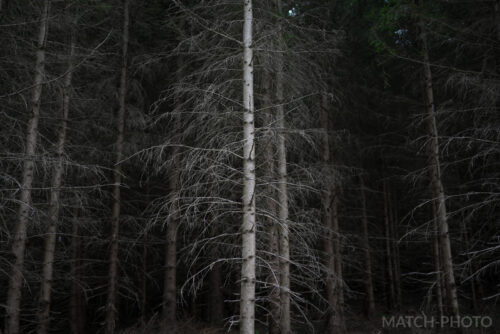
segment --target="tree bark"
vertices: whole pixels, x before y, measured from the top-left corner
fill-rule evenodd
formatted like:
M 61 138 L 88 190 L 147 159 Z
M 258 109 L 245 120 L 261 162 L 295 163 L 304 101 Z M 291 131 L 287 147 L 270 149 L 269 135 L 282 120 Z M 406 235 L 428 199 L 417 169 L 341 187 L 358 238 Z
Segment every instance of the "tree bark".
M 322 192 L 322 221 L 325 234 L 323 240 L 323 247 L 325 259 L 325 279 L 327 299 L 329 306 L 327 324 L 327 333 L 332 334 L 337 333 L 336 328 L 337 299 L 335 295 L 335 262 L 332 232 L 332 196 L 330 186 L 326 185 Z M 322 148 L 323 171 L 324 175 L 330 175 L 330 170 L 329 166 L 330 162 L 330 151 L 328 129 L 328 97 L 323 93 L 321 107 L 321 124 L 323 125 Z
M 391 240 L 392 254 L 394 274 L 395 296 L 395 308 L 398 312 L 402 305 L 401 273 L 399 245 L 398 242 L 399 238 L 398 233 L 398 227 L 397 206 L 393 204 L 396 202 L 392 200 L 393 197 L 391 193 L 389 195 L 389 199 L 390 227 L 392 239 Z
M 142 261 L 141 265 L 140 282 L 140 301 L 141 323 L 145 325 L 147 318 L 147 264 L 148 254 L 147 249 L 148 251 L 147 244 L 147 235 L 145 235 L 144 242 L 142 249 Z
M 169 215 L 169 222 L 167 226 L 166 236 L 165 275 L 163 301 L 164 305 L 163 310 L 163 328 L 165 333 L 174 334 L 177 332 L 176 316 L 177 310 L 176 296 L 177 288 L 176 290 L 177 238 L 178 212 L 178 176 L 179 166 L 178 162 L 174 162 L 175 167 L 169 177 L 170 198 L 169 202 L 171 202 L 171 212 Z M 177 160 L 178 148 L 174 147 L 173 152 L 174 160 Z M 179 126 L 177 121 L 176 123 L 175 127 Z
M 439 245 L 439 235 L 436 211 L 436 206 L 433 200 L 432 207 L 432 212 L 433 228 L 434 226 L 433 232 L 434 232 L 432 237 L 433 241 L 433 246 L 434 264 L 436 275 L 436 285 L 435 289 L 436 297 L 436 301 L 438 312 L 438 316 L 440 317 L 444 315 L 443 308 L 443 297 L 442 290 L 443 288 L 441 283 L 442 281 L 441 272 L 442 274 L 441 263 L 441 259 Z
M 119 246 L 118 242 L 120 222 L 121 197 L 121 163 L 123 152 L 124 130 L 126 107 L 125 103 L 126 99 L 127 83 L 127 65 L 129 32 L 129 0 L 124 0 L 123 7 L 122 55 L 122 60 L 119 93 L 119 108 L 117 120 L 117 131 L 115 164 L 113 172 L 114 176 L 113 203 L 111 222 L 111 233 L 109 263 L 108 289 L 106 309 L 105 330 L 105 334 L 113 334 L 116 326 L 117 308 L 116 302 L 118 277 L 118 256 Z
M 278 226 L 276 222 L 277 208 L 275 199 L 276 193 L 273 180 L 275 180 L 274 139 L 272 127 L 273 127 L 274 118 L 272 113 L 270 91 L 270 77 L 265 73 L 261 84 L 264 93 L 263 98 L 263 107 L 269 111 L 265 114 L 268 137 L 265 149 L 265 174 L 268 178 L 266 188 L 267 227 L 268 240 L 269 264 L 270 269 L 267 281 L 270 287 L 268 298 L 269 298 L 269 303 L 268 328 L 269 334 L 280 334 L 280 316 L 281 312 L 280 291 L 279 256 L 279 239 Z
M 285 132 L 286 126 L 284 108 L 283 85 L 284 81 L 283 77 L 284 65 L 282 53 L 278 51 L 278 64 L 276 80 L 277 116 L 276 123 L 278 130 L 277 136 L 278 138 L 277 144 L 278 166 L 278 190 L 279 212 L 279 237 L 280 271 L 280 307 L 281 311 L 280 318 L 280 328 L 281 334 L 291 334 L 290 304 L 290 263 L 289 240 L 289 233 L 288 216 L 289 212 L 288 205 L 287 178 L 287 166 Z M 276 0 L 277 11 L 281 14 L 282 12 L 281 0 Z M 280 47 L 284 49 L 284 44 L 281 38 L 281 25 L 278 24 L 280 31 L 279 43 Z
M 391 244 L 390 221 L 388 202 L 388 192 L 385 180 L 383 184 L 384 202 L 384 227 L 385 235 L 386 269 L 387 278 L 388 300 L 388 306 L 389 310 L 394 309 L 395 305 L 395 291 L 392 262 L 393 263 L 392 257 Z
M 367 302 L 367 315 L 369 319 L 373 319 L 375 312 L 375 299 L 374 294 L 372 273 L 371 254 L 369 239 L 368 222 L 366 206 L 366 201 L 364 180 L 361 174 L 359 177 L 360 182 L 360 186 L 362 206 L 362 247 L 364 251 L 365 277 L 365 286 Z
M 177 300 L 176 296 L 177 290 L 176 285 L 177 263 L 177 232 L 179 216 L 179 206 L 178 201 L 180 169 L 179 152 L 179 145 L 174 145 L 172 151 L 173 166 L 172 171 L 169 175 L 169 187 L 170 191 L 169 198 L 169 203 L 171 203 L 171 211 L 169 215 L 169 220 L 166 233 L 165 266 L 165 276 L 163 301 L 164 305 L 163 312 L 163 328 L 165 333 L 173 334 L 177 333 L 177 324 L 176 319 L 177 307 Z M 172 142 L 175 144 L 180 144 L 180 114 L 176 112 L 173 118 Z M 182 59 L 178 56 L 177 61 L 177 78 L 180 82 L 183 66 Z
M 25 246 L 26 248 L 27 225 L 32 210 L 31 205 L 31 199 L 32 185 L 34 177 L 34 159 L 36 150 L 38 135 L 38 126 L 40 115 L 40 108 L 43 83 L 45 76 L 45 50 L 49 26 L 50 0 L 44 0 L 38 36 L 38 42 L 37 46 L 34 82 L 31 101 L 31 114 L 27 129 L 26 140 L 26 144 L 22 178 L 22 183 L 20 191 L 18 218 L 13 239 L 12 248 L 12 253 L 14 257 L 14 261 L 9 278 L 9 286 L 7 294 L 5 325 L 5 334 L 19 334 L 19 310 L 21 302 Z
M 341 333 L 345 332 L 344 305 L 344 286 L 342 262 L 341 245 L 340 231 L 338 215 L 338 191 L 336 181 L 334 181 L 332 187 L 332 192 L 331 217 L 332 221 L 331 226 L 333 233 L 334 244 L 333 244 L 335 260 L 336 284 L 335 283 L 336 293 L 335 293 L 337 300 L 336 313 L 336 323 L 337 333 Z
M 453 268 L 453 263 L 446 208 L 444 188 L 442 183 L 438 134 L 434 97 L 432 78 L 425 27 L 422 21 L 420 21 L 421 29 L 421 38 L 423 47 L 424 61 L 424 70 L 427 117 L 430 138 L 429 145 L 429 165 L 431 177 L 431 189 L 436 205 L 436 216 L 438 223 L 440 238 L 440 243 L 443 260 L 443 267 L 449 306 L 452 316 L 459 316 L 459 309 L 455 278 Z
M 60 194 L 60 189 L 63 177 L 63 162 L 64 148 L 66 140 L 67 123 L 70 106 L 71 97 L 73 65 L 73 60 L 75 44 L 73 32 L 71 38 L 70 53 L 68 63 L 68 68 L 64 80 L 63 94 L 62 117 L 61 123 L 58 135 L 58 140 L 56 146 L 56 162 L 53 170 L 49 209 L 49 225 L 45 241 L 45 247 L 43 263 L 43 275 L 40 292 L 38 311 L 37 317 L 38 323 L 37 334 L 46 334 L 48 330 L 50 319 L 50 310 L 53 270 L 56 242 L 57 225 L 59 224 Z
M 255 200 L 255 155 L 254 98 L 253 75 L 253 40 L 252 36 L 253 18 L 252 0 L 244 0 L 243 55 L 243 104 L 244 108 L 243 121 L 243 192 L 242 196 L 243 214 L 241 231 L 242 235 L 242 256 L 240 310 L 240 334 L 254 334 L 255 322 L 255 291 L 256 275 L 255 271 L 256 251 L 256 219 L 255 215 L 256 211 Z

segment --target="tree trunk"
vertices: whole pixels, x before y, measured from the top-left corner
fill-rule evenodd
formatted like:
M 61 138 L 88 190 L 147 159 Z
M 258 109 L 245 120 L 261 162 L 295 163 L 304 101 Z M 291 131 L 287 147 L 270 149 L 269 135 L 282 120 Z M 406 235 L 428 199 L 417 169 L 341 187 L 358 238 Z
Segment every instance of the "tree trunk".
M 331 216 L 332 222 L 331 224 L 333 235 L 334 244 L 333 244 L 335 260 L 336 284 L 335 283 L 337 303 L 336 309 L 337 313 L 335 318 L 336 320 L 337 333 L 341 333 L 345 332 L 344 307 L 344 285 L 342 264 L 341 243 L 339 222 L 338 215 L 338 192 L 335 179 L 332 188 L 332 193 Z
M 364 251 L 365 279 L 365 286 L 367 302 L 367 314 L 369 319 L 373 319 L 375 312 L 375 302 L 373 284 L 372 273 L 371 254 L 369 242 L 368 222 L 366 206 L 366 201 L 364 181 L 363 177 L 361 175 L 359 176 L 360 182 L 360 186 L 362 206 L 362 247 Z
M 43 275 L 40 292 L 38 311 L 37 317 L 38 321 L 37 334 L 46 334 L 48 330 L 50 319 L 50 311 L 51 295 L 56 238 L 57 226 L 59 222 L 59 205 L 60 189 L 63 177 L 63 157 L 66 138 L 67 126 L 67 121 L 70 107 L 71 93 L 71 87 L 73 68 L 73 59 L 75 44 L 73 33 L 71 37 L 70 53 L 68 63 L 68 68 L 65 76 L 63 92 L 62 119 L 58 135 L 58 140 L 56 146 L 56 154 L 55 165 L 53 170 L 49 209 L 49 225 L 45 241 L 45 247 L 43 263 Z
M 436 275 L 436 285 L 435 289 L 436 295 L 436 301 L 438 312 L 438 316 L 440 317 L 444 315 L 443 308 L 443 301 L 442 290 L 443 288 L 441 282 L 442 282 L 441 273 L 441 259 L 439 247 L 439 237 L 438 226 L 436 217 L 436 206 L 433 200 L 432 206 L 433 210 L 432 211 L 433 217 L 432 215 L 433 225 L 433 232 L 434 232 L 432 237 L 433 241 L 433 247 L 434 263 Z
M 393 204 L 398 202 L 392 200 L 393 196 L 389 195 L 390 220 L 390 224 L 392 239 L 392 254 L 394 274 L 395 296 L 395 308 L 398 312 L 402 305 L 401 275 L 401 271 L 398 239 L 399 241 L 398 231 L 398 227 L 397 206 Z
M 278 191 L 279 213 L 279 243 L 280 265 L 280 304 L 281 308 L 280 321 L 280 330 L 281 334 L 291 334 L 290 304 L 290 267 L 289 236 L 288 213 L 287 170 L 285 131 L 286 126 L 284 109 L 283 84 L 284 83 L 283 74 L 284 66 L 282 53 L 278 51 L 278 66 L 276 78 L 277 117 L 276 122 L 278 130 L 277 154 L 278 156 Z M 281 0 L 276 0 L 277 11 L 281 14 L 282 10 L 281 5 Z M 285 48 L 281 39 L 281 30 L 279 44 L 281 48 Z
M 438 134 L 432 78 L 425 28 L 423 22 L 420 22 L 421 28 L 421 37 L 423 46 L 424 60 L 424 66 L 425 88 L 427 107 L 427 120 L 431 139 L 429 142 L 429 165 L 431 177 L 431 189 L 436 205 L 437 220 L 439 229 L 441 250 L 443 258 L 443 267 L 449 307 L 452 315 L 459 316 L 459 309 L 455 278 L 453 268 L 453 263 L 446 208 L 444 188 L 442 183 L 439 150 Z
M 255 322 L 255 293 L 256 275 L 255 271 L 256 257 L 256 219 L 255 215 L 256 211 L 255 200 L 255 169 L 254 106 L 253 68 L 253 42 L 252 35 L 253 17 L 252 0 L 244 0 L 243 54 L 243 105 L 244 109 L 243 120 L 243 190 L 242 198 L 243 214 L 241 231 L 242 235 L 242 256 L 240 310 L 240 334 L 254 334 Z
M 386 268 L 387 279 L 388 299 L 388 306 L 389 310 L 394 309 L 395 303 L 395 291 L 392 262 L 393 263 L 392 257 L 391 246 L 390 219 L 389 214 L 388 200 L 388 192 L 385 180 L 383 184 L 384 202 L 384 228 L 385 234 Z
M 166 233 L 165 266 L 165 274 L 163 304 L 163 329 L 165 333 L 174 334 L 177 332 L 176 314 L 177 312 L 176 285 L 177 263 L 177 232 L 179 216 L 179 206 L 178 201 L 180 169 L 179 152 L 179 145 L 174 145 L 172 151 L 173 166 L 172 171 L 169 175 L 169 202 L 171 205 L 171 211 L 169 215 L 169 220 Z M 180 144 L 180 117 L 179 112 L 175 112 L 173 119 L 172 143 L 176 144 Z M 182 59 L 178 56 L 177 61 L 177 80 L 181 81 L 181 74 L 183 67 Z
M 111 232 L 109 265 L 108 288 L 105 325 L 105 334 L 114 334 L 116 324 L 117 308 L 116 298 L 117 294 L 118 270 L 118 256 L 119 246 L 118 242 L 120 222 L 121 194 L 121 163 L 123 151 L 124 132 L 124 128 L 126 108 L 125 102 L 126 98 L 128 45 L 129 35 L 129 0 L 124 0 L 123 7 L 123 21 L 122 44 L 122 61 L 119 94 L 119 108 L 117 120 L 117 131 L 115 164 L 113 172 L 114 176 L 113 204 L 111 222 Z
M 265 174 L 267 177 L 266 190 L 267 228 L 268 240 L 269 264 L 270 270 L 268 278 L 268 283 L 270 287 L 268 298 L 269 298 L 269 305 L 268 326 L 269 334 L 280 334 L 280 316 L 281 312 L 280 308 L 281 304 L 280 299 L 280 288 L 279 259 L 279 239 L 278 226 L 276 223 L 277 208 L 275 198 L 276 193 L 274 184 L 275 176 L 274 144 L 273 131 L 272 129 L 274 120 L 271 105 L 271 97 L 269 96 L 270 88 L 270 77 L 265 73 L 261 84 L 263 92 L 263 107 L 268 110 L 265 116 L 268 135 L 266 143 L 265 153 L 265 166 L 266 170 Z
M 78 208 L 74 208 L 74 212 L 72 225 L 71 248 L 72 256 L 70 273 L 71 281 L 70 311 L 70 329 L 72 334 L 80 334 L 84 332 L 84 318 L 85 312 L 82 305 L 82 292 L 80 286 L 77 282 L 80 278 L 80 270 L 82 255 L 82 238 L 79 234 L 78 222 L 77 221 Z
M 169 215 L 169 221 L 167 227 L 166 236 L 165 275 L 163 301 L 164 305 L 163 310 L 163 329 L 164 333 L 173 334 L 177 333 L 176 314 L 177 310 L 176 309 L 176 275 L 177 253 L 176 243 L 177 239 L 178 211 L 179 209 L 177 200 L 178 186 L 178 168 L 174 168 L 173 172 L 169 177 L 170 198 L 171 206 L 171 212 Z M 174 147 L 174 157 L 177 153 L 177 149 Z
M 461 216 L 462 242 L 462 247 L 463 245 L 462 253 L 465 254 L 470 265 L 466 269 L 468 275 L 472 275 L 474 272 L 472 268 L 472 259 L 470 253 L 470 246 L 467 226 L 466 221 L 466 217 L 465 219 L 463 212 Z M 476 290 L 475 281 L 475 276 L 469 279 L 471 291 L 471 305 L 473 309 L 475 314 L 479 314 L 479 309 Z
M 140 301 L 141 323 L 145 324 L 147 320 L 147 264 L 148 254 L 147 249 L 148 251 L 147 244 L 147 235 L 145 235 L 144 242 L 142 249 L 142 261 L 141 265 L 142 265 L 141 269 L 140 278 Z
M 23 276 L 24 259 L 27 231 L 27 224 L 32 210 L 31 205 L 31 194 L 34 175 L 34 157 L 36 152 L 36 148 L 38 135 L 38 124 L 40 116 L 40 107 L 43 82 L 45 75 L 45 50 L 49 24 L 50 0 L 44 0 L 38 37 L 34 82 L 31 101 L 31 116 L 27 126 L 26 143 L 22 179 L 22 183 L 20 191 L 18 218 L 15 230 L 12 247 L 12 253 L 14 257 L 14 263 L 11 270 L 7 295 L 5 325 L 5 334 L 19 334 L 19 316 L 21 300 Z
M 332 240 L 332 229 L 331 225 L 332 221 L 332 211 L 331 207 L 332 203 L 331 187 L 327 184 L 324 188 L 322 194 L 322 221 L 325 234 L 323 240 L 323 244 L 325 260 L 325 273 L 326 277 L 325 280 L 327 299 L 329 305 L 329 309 L 327 313 L 328 318 L 327 323 L 327 333 L 332 334 L 337 333 L 335 326 L 336 326 L 336 319 L 337 307 L 335 292 L 335 263 L 334 250 Z M 321 123 L 324 127 L 322 142 L 322 150 L 323 170 L 324 176 L 329 176 L 330 172 L 330 151 L 328 129 L 328 98 L 326 94 L 323 93 L 321 107 Z

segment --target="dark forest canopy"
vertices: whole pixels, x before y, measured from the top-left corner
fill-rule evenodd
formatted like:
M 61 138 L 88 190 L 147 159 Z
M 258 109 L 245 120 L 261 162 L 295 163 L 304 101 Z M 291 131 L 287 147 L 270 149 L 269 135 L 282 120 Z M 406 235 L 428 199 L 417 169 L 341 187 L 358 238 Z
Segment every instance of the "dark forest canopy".
M 242 334 L 357 333 L 499 333 L 500 179 L 500 1 L 431 0 L 237 0 L 36 0 L 0 1 L 0 285 L 1 333 L 161 333 L 174 334 L 238 332 Z M 430 320 L 421 327 L 415 316 L 423 316 Z M 454 318 L 458 326 L 441 323 Z M 403 326 L 397 316 L 409 316 Z

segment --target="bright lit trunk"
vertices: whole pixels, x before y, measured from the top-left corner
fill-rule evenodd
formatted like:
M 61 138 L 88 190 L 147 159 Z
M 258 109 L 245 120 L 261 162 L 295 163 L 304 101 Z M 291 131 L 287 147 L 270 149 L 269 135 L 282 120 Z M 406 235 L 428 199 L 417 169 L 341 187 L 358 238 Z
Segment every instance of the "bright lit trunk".
M 243 192 L 242 196 L 243 216 L 241 229 L 242 239 L 242 257 L 241 280 L 240 311 L 240 334 L 254 334 L 255 320 L 255 289 L 256 279 L 255 275 L 256 253 L 256 219 L 255 215 L 256 211 L 255 202 L 255 144 L 254 109 L 253 64 L 252 28 L 253 24 L 252 0 L 244 0 L 243 57 L 243 106 L 244 110 L 243 115 Z

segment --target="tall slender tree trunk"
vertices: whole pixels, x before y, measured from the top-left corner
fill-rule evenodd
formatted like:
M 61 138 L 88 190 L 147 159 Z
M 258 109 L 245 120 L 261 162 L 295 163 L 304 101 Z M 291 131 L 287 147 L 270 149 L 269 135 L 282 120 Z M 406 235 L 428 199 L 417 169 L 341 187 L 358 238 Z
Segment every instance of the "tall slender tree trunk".
M 392 254 L 394 274 L 395 296 L 395 308 L 398 312 L 402 305 L 401 273 L 400 258 L 399 253 L 399 244 L 398 227 L 397 206 L 393 204 L 397 201 L 393 201 L 393 196 L 389 195 L 390 221 L 390 229 L 392 238 L 391 240 Z
M 175 166 L 169 178 L 170 197 L 171 207 L 171 212 L 169 215 L 169 220 L 166 233 L 165 266 L 164 295 L 163 293 L 163 325 L 164 333 L 173 334 L 177 333 L 176 315 L 177 311 L 176 288 L 176 284 L 177 244 L 176 245 L 177 238 L 178 212 L 179 209 L 177 200 L 178 186 L 178 166 Z M 174 156 L 177 154 L 177 148 L 174 148 L 173 152 Z M 179 163 L 173 163 L 177 165 Z
M 335 294 L 337 299 L 336 313 L 336 321 L 337 333 L 341 333 L 345 332 L 344 305 L 344 289 L 343 270 L 342 265 L 343 265 L 341 249 L 340 229 L 338 215 L 338 190 L 336 182 L 335 180 L 332 186 L 332 192 L 331 217 L 332 221 L 331 225 L 333 236 L 334 244 L 333 244 L 335 260 L 336 283 L 335 286 L 336 290 Z
M 240 312 L 240 334 L 254 334 L 255 322 L 255 294 L 256 274 L 255 270 L 256 258 L 256 228 L 255 179 L 255 139 L 254 112 L 253 55 L 253 40 L 252 36 L 253 24 L 253 15 L 252 0 L 244 0 L 243 55 L 243 105 L 244 109 L 243 118 L 243 192 L 242 196 L 243 214 L 241 231 L 242 237 L 242 258 L 241 279 Z
M 271 98 L 269 94 L 271 90 L 270 85 L 271 80 L 268 74 L 264 72 L 264 75 L 261 86 L 263 91 L 263 108 L 267 109 L 265 117 L 266 126 L 268 127 L 268 138 L 265 149 L 265 164 L 267 180 L 266 191 L 267 227 L 268 241 L 269 263 L 270 271 L 268 277 L 268 283 L 270 287 L 268 298 L 269 298 L 269 303 L 268 328 L 269 334 L 280 334 L 280 317 L 281 313 L 280 290 L 279 252 L 279 237 L 278 226 L 275 221 L 277 213 L 277 208 L 275 199 L 276 195 L 275 186 L 273 180 L 275 180 L 275 164 L 274 153 L 273 122 L 274 122 L 273 111 L 271 107 Z
M 113 172 L 114 176 L 113 203 L 111 222 L 111 231 L 108 284 L 107 302 L 106 307 L 105 334 L 113 334 L 116 326 L 117 308 L 116 298 L 117 294 L 118 272 L 119 232 L 120 222 L 121 196 L 121 162 L 123 153 L 124 129 L 126 108 L 127 72 L 128 42 L 129 40 L 129 0 L 124 0 L 123 5 L 123 20 L 122 43 L 122 60 L 119 93 L 119 108 L 117 120 L 117 135 L 115 153 L 115 164 Z
M 31 100 L 31 113 L 27 128 L 25 152 L 21 187 L 20 192 L 18 218 L 12 244 L 12 252 L 14 261 L 9 278 L 9 285 L 6 304 L 5 331 L 6 334 L 19 334 L 19 317 L 22 291 L 24 260 L 25 246 L 26 248 L 27 225 L 31 211 L 31 199 L 32 185 L 34 177 L 34 159 L 36 152 L 38 133 L 38 126 L 40 115 L 40 109 L 43 81 L 45 77 L 45 50 L 49 26 L 50 0 L 44 0 L 40 23 L 36 56 L 34 83 Z
M 177 265 L 177 232 L 179 216 L 179 205 L 178 201 L 180 169 L 179 152 L 179 145 L 174 145 L 172 152 L 173 166 L 172 171 L 169 175 L 169 201 L 171 204 L 171 211 L 169 214 L 169 220 L 166 233 L 165 266 L 165 275 L 163 301 L 163 328 L 165 333 L 172 334 L 177 333 L 177 324 L 176 319 L 177 307 L 177 287 L 176 283 Z M 177 111 L 173 118 L 173 123 L 172 140 L 174 144 L 180 144 L 180 115 Z M 177 78 L 179 82 L 182 76 L 183 64 L 182 59 L 178 56 L 177 61 Z
M 84 324 L 85 312 L 82 303 L 82 293 L 80 285 L 77 283 L 80 278 L 80 270 L 82 255 L 82 238 L 79 234 L 78 221 L 77 223 L 78 212 L 78 208 L 75 207 L 72 222 L 71 249 L 71 265 L 70 269 L 71 285 L 70 308 L 70 332 L 73 334 L 80 334 L 84 332 Z
M 366 206 L 366 200 L 364 180 L 362 175 L 359 176 L 360 183 L 360 187 L 362 206 L 362 247 L 364 251 L 365 279 L 365 290 L 367 301 L 367 314 L 369 319 L 373 319 L 375 312 L 375 299 L 374 294 L 372 272 L 371 253 L 369 241 L 368 222 Z
M 284 63 L 282 53 L 278 51 L 278 66 L 276 79 L 277 116 L 276 123 L 278 130 L 277 136 L 278 138 L 277 146 L 278 164 L 278 190 L 279 212 L 279 243 L 280 265 L 280 302 L 281 306 L 280 325 L 280 330 L 281 334 L 291 334 L 290 303 L 290 267 L 289 236 L 288 213 L 287 170 L 285 131 L 286 124 L 285 120 L 283 88 L 284 78 L 283 80 Z M 276 0 L 277 11 L 281 14 L 282 11 L 281 0 Z M 285 45 L 281 39 L 281 24 L 278 24 L 280 30 L 279 34 L 280 36 L 279 44 L 282 49 Z
M 58 135 L 58 140 L 56 146 L 56 154 L 55 165 L 53 170 L 49 209 L 49 225 L 45 241 L 45 246 L 43 264 L 43 275 L 40 292 L 37 319 L 38 317 L 38 326 L 37 330 L 38 334 L 46 334 L 48 330 L 50 319 L 50 310 L 53 270 L 55 251 L 57 226 L 59 223 L 59 214 L 60 204 L 59 206 L 60 189 L 63 177 L 63 162 L 64 148 L 66 140 L 67 123 L 70 106 L 71 97 L 73 65 L 73 59 L 75 44 L 75 38 L 72 32 L 68 67 L 64 81 L 63 94 L 62 117 L 61 123 Z
M 438 223 L 440 238 L 440 243 L 443 260 L 443 267 L 449 307 L 452 315 L 459 316 L 459 309 L 456 285 L 453 267 L 453 263 L 446 208 L 444 188 L 442 183 L 438 134 L 432 78 L 425 27 L 422 21 L 420 21 L 424 60 L 424 70 L 427 117 L 429 132 L 431 138 L 429 142 L 429 165 L 431 177 L 431 189 L 436 205 L 436 216 Z
M 329 306 L 327 325 L 327 333 L 332 334 L 337 333 L 336 326 L 337 302 L 335 294 L 335 262 L 332 232 L 333 230 L 331 225 L 332 221 L 332 196 L 330 186 L 326 185 L 323 190 L 322 195 L 322 221 L 325 232 L 323 240 L 323 247 L 325 259 L 325 270 L 326 279 L 325 279 L 327 299 Z M 323 171 L 325 176 L 330 175 L 330 151 L 328 129 L 328 115 L 329 105 L 327 95 L 323 93 L 321 105 L 321 123 L 324 127 L 322 142 L 322 149 Z
M 439 234 L 437 221 L 436 216 L 436 206 L 433 200 L 432 207 L 433 233 L 432 239 L 433 241 L 434 269 L 436 273 L 436 281 L 435 288 L 436 300 L 438 315 L 440 317 L 444 315 L 443 308 L 443 297 L 442 290 L 443 288 L 441 283 L 442 281 L 441 272 L 442 274 L 441 267 L 441 260 L 439 242 Z
M 384 202 L 384 222 L 385 240 L 386 270 L 387 278 L 388 300 L 388 308 L 392 310 L 395 305 L 395 291 L 392 262 L 393 263 L 392 257 L 391 244 L 390 222 L 388 198 L 388 192 L 385 180 L 383 184 Z
M 148 251 L 147 242 L 147 235 L 145 235 L 144 243 L 142 249 L 142 258 L 140 278 L 140 305 L 141 323 L 146 323 L 147 317 L 147 276 L 148 254 L 147 249 Z
M 473 272 L 472 261 L 470 253 L 470 245 L 466 220 L 462 212 L 461 222 L 462 236 L 461 234 L 462 240 L 462 253 L 466 254 L 467 260 L 471 265 L 467 268 L 467 274 L 472 276 Z M 471 301 L 472 307 L 475 313 L 475 314 L 479 314 L 479 308 L 478 304 L 476 288 L 475 283 L 475 276 L 468 280 L 470 285 L 471 291 Z

